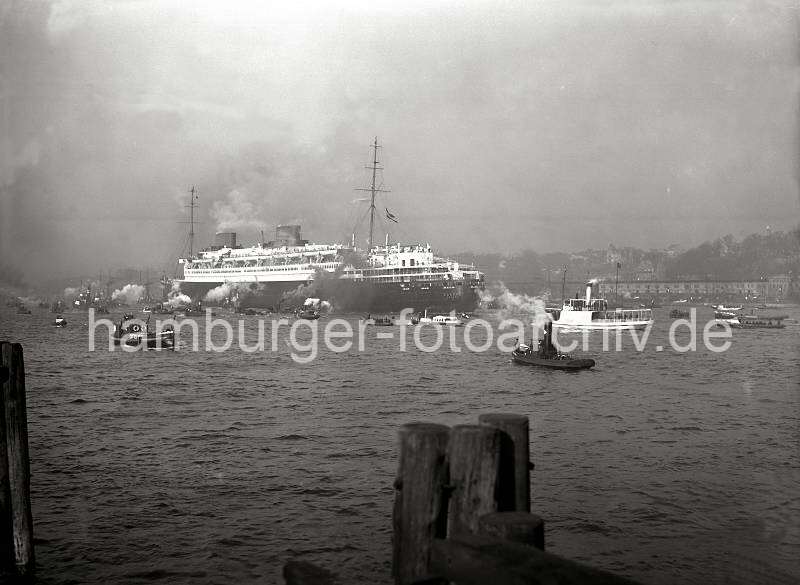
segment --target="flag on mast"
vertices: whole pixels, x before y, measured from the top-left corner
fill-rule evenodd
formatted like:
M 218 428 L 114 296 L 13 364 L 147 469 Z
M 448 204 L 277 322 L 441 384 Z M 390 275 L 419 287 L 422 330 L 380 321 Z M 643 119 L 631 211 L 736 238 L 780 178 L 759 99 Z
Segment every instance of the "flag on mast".
M 392 213 L 390 211 L 388 208 L 385 208 L 386 216 L 387 219 L 396 223 L 398 222 L 398 220 L 396 216 Z

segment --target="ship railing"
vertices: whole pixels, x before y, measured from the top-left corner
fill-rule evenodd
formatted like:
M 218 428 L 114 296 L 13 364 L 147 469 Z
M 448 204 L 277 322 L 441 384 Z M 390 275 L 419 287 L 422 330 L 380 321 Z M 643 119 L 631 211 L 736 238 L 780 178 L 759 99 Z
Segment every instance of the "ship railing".
M 614 310 L 602 311 L 596 314 L 595 320 L 600 319 L 616 322 L 641 321 L 650 320 L 652 319 L 652 311 L 649 309 L 622 309 L 618 308 Z

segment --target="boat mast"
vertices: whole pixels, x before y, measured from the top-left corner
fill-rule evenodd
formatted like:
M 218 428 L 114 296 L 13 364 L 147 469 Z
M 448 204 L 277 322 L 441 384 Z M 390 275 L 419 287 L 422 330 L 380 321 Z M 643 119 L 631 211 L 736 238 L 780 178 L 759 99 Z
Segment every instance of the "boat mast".
M 188 206 L 190 209 L 190 216 L 189 247 L 189 257 L 191 258 L 193 255 L 194 229 L 194 214 L 195 202 L 198 197 L 195 193 L 195 188 L 193 185 L 190 190 L 190 205 Z
M 372 164 L 365 167 L 372 170 L 372 176 L 371 183 L 369 188 L 362 188 L 356 189 L 362 191 L 369 191 L 371 195 L 370 204 L 370 217 L 369 244 L 368 253 L 371 252 L 373 245 L 373 239 L 375 212 L 375 198 L 377 193 L 386 193 L 390 191 L 376 187 L 376 182 L 377 170 L 381 170 L 377 156 L 379 146 L 377 137 L 375 137 L 372 147 L 373 151 L 373 159 Z
M 376 195 L 375 187 L 376 173 L 378 164 L 377 155 L 378 144 L 377 141 L 377 136 L 374 139 L 373 150 L 372 179 L 370 188 L 371 190 L 370 219 L 369 246 L 369 251 L 371 252 L 373 245 L 373 233 L 375 209 L 375 193 Z
M 561 301 L 562 307 L 565 301 L 565 289 L 566 279 L 567 269 L 567 265 L 564 265 L 563 269 L 562 280 Z

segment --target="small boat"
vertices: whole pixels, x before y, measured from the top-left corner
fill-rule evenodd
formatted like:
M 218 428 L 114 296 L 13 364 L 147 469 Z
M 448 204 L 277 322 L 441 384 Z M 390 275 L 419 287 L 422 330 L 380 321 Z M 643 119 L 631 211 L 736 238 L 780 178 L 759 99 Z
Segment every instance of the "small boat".
M 586 293 L 584 298 L 574 298 L 565 300 L 561 309 L 556 311 L 549 311 L 554 327 L 575 330 L 613 330 L 644 329 L 653 324 L 653 318 L 652 309 L 645 308 L 633 309 L 609 309 L 606 299 L 593 297 L 594 280 L 586 283 Z M 635 301 L 639 297 L 634 297 Z
M 174 315 L 180 317 L 204 317 L 207 313 L 207 309 L 204 308 L 200 302 L 193 305 L 187 305 L 173 311 Z M 208 314 L 213 317 L 216 316 L 216 312 L 210 311 Z
M 739 315 L 737 313 L 729 311 L 722 311 L 716 310 L 714 315 L 715 321 L 716 326 L 724 326 L 727 322 L 727 325 L 733 328 L 741 328 L 741 323 L 739 319 Z
M 315 310 L 303 309 L 305 310 L 298 311 L 296 315 L 298 319 L 309 320 L 315 320 L 320 318 L 320 312 Z
M 18 308 L 17 313 L 20 314 L 29 315 L 31 314 L 31 310 L 25 306 L 21 304 Z
M 681 318 L 687 318 L 691 315 L 689 311 L 680 310 L 678 309 L 674 309 L 670 311 L 669 317 L 674 319 Z
M 164 330 L 158 331 L 151 331 L 146 322 L 144 326 L 139 322 L 135 322 L 131 314 L 126 314 L 114 328 L 114 332 L 113 336 L 115 345 L 125 345 L 131 347 L 140 347 L 146 349 L 175 349 L 175 332 L 171 325 L 166 326 Z
M 373 324 L 377 326 L 394 326 L 394 320 L 389 316 L 380 316 L 378 317 L 372 318 Z M 372 319 L 368 314 L 367 319 L 368 320 Z
M 464 326 L 464 322 L 460 318 L 456 317 L 454 313 L 449 314 L 451 315 L 438 315 L 433 317 L 432 322 L 434 324 L 453 326 L 459 327 Z
M 725 304 L 721 304 L 713 307 L 720 312 L 735 312 L 740 311 L 742 310 L 742 306 L 734 307 L 727 307 L 723 305 Z
M 559 353 L 552 342 L 552 322 L 549 321 L 545 326 L 545 334 L 543 339 L 539 341 L 538 349 L 534 351 L 533 347 L 521 344 L 511 353 L 514 363 L 562 370 L 582 370 L 594 367 L 595 360 L 587 358 L 574 358 L 568 354 Z
M 460 326 L 464 326 L 464 322 L 460 318 L 456 316 L 454 311 L 452 311 L 447 315 L 436 315 L 432 317 L 427 317 L 427 309 L 426 309 L 423 316 L 416 321 L 421 324 L 433 324 L 453 326 L 459 327 Z
M 778 316 L 756 315 L 747 315 L 739 318 L 741 328 L 746 329 L 764 328 L 765 329 L 782 329 L 786 327 L 782 321 L 787 317 L 782 315 Z
M 55 327 L 66 327 L 67 323 L 66 319 L 59 315 L 55 318 L 55 320 L 53 324 Z

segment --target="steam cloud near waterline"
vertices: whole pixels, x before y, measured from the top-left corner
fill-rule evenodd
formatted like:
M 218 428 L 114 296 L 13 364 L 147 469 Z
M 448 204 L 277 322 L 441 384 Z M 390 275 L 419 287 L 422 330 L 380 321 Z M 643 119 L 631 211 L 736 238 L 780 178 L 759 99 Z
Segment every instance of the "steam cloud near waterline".
M 123 304 L 136 304 L 145 294 L 145 287 L 137 284 L 127 284 L 121 289 L 116 289 L 112 294 L 112 299 Z

